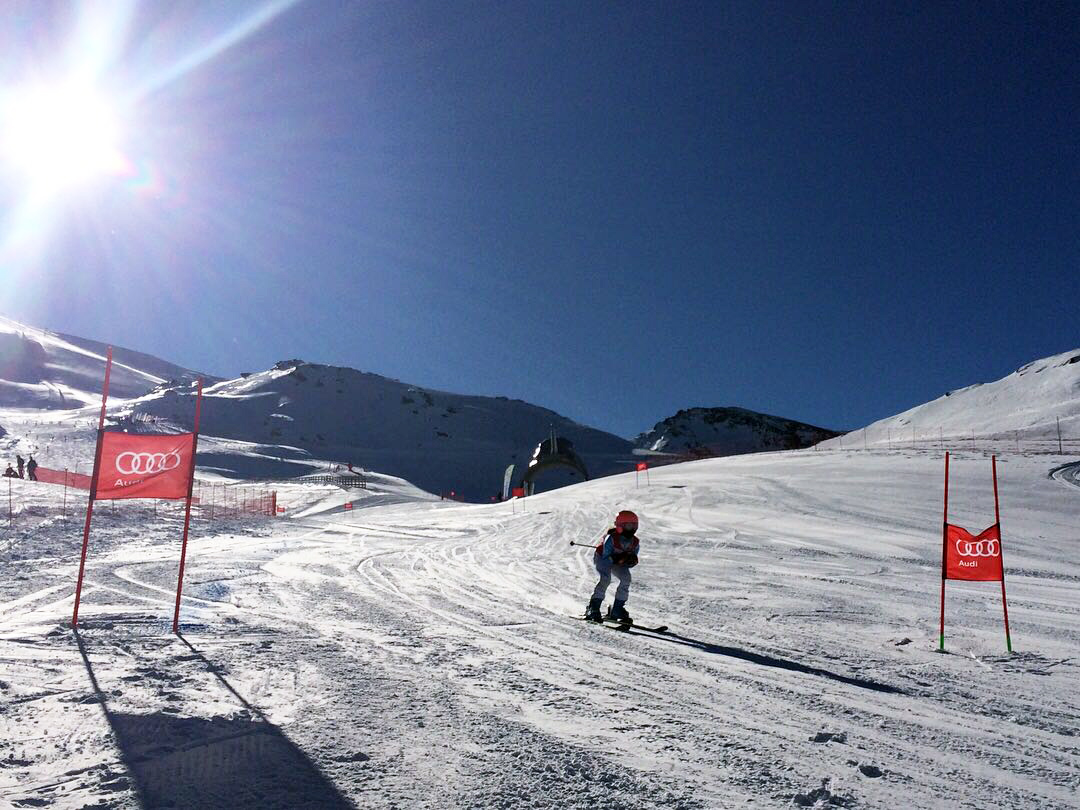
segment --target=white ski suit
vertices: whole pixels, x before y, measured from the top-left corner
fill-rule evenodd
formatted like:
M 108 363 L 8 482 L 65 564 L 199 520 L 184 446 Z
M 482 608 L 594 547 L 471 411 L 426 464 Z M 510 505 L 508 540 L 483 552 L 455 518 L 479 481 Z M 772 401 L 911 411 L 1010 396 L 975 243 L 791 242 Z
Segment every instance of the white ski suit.
M 637 564 L 637 554 L 639 547 L 639 540 L 633 535 L 626 536 L 618 529 L 608 529 L 607 536 L 603 543 L 597 546 L 593 560 L 600 579 L 593 592 L 593 599 L 604 600 L 613 573 L 619 581 L 615 596 L 616 601 L 625 602 L 628 597 L 632 578 L 630 568 Z

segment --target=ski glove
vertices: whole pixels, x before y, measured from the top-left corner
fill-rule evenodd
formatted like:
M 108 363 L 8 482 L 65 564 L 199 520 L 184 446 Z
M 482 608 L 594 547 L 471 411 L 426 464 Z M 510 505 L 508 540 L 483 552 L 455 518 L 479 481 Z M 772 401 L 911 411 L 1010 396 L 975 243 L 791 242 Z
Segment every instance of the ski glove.
M 614 564 L 633 568 L 638 562 L 637 555 L 631 552 L 612 554 L 612 560 Z

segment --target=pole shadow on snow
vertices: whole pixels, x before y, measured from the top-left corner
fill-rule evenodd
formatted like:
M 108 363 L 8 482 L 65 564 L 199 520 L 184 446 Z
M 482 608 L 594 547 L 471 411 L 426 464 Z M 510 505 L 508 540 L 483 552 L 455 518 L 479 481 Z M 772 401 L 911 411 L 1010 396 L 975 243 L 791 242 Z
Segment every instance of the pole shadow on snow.
M 356 810 L 354 806 L 306 755 L 229 684 L 214 665 L 181 636 L 181 640 L 231 694 L 246 708 L 250 716 L 180 717 L 167 711 L 140 714 L 113 712 L 97 680 L 81 635 L 74 633 L 91 685 L 114 735 L 121 759 L 129 774 L 141 806 L 147 810 L 162 808 L 199 808 L 205 810 L 264 810 L 267 806 L 328 810 Z
M 878 692 L 893 694 L 906 694 L 902 689 L 866 679 L 842 675 L 823 669 L 809 666 L 793 661 L 739 648 L 719 645 L 684 636 L 668 631 L 662 634 L 651 633 L 631 627 L 629 633 L 690 647 L 712 654 L 729 656 L 751 663 L 825 678 L 841 683 Z

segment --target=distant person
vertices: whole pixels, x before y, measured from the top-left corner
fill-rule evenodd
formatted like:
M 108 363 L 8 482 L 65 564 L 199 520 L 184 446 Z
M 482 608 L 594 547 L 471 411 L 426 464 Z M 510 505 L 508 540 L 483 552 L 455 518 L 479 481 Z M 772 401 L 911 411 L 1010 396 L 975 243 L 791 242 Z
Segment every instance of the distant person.
M 18 469 L 17 476 L 20 479 L 24 477 L 24 468 L 25 462 L 21 455 L 17 455 L 16 461 Z
M 607 530 L 605 540 L 596 547 L 593 563 L 600 577 L 586 611 L 585 618 L 590 621 L 599 622 L 605 620 L 600 611 L 613 573 L 619 581 L 614 601 L 605 618 L 630 625 L 632 620 L 625 607 L 631 583 L 631 568 L 637 565 L 639 544 L 636 534 L 638 527 L 638 517 L 633 511 L 623 510 L 618 513 L 614 527 Z
M 32 454 L 31 454 L 26 466 L 26 470 L 29 480 L 37 481 L 36 472 L 38 465 Z
M 3 477 L 14 478 L 18 478 L 19 476 L 15 469 L 9 464 L 3 474 Z

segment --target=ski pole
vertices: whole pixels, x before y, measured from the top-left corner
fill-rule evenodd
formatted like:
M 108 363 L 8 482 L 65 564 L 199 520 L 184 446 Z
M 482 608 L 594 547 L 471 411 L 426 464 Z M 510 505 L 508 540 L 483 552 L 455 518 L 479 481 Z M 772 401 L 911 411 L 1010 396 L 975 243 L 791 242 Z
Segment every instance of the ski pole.
M 575 546 L 592 548 L 596 548 L 596 541 L 607 532 L 605 530 L 599 534 L 594 536 L 594 542 L 590 543 L 580 543 L 573 541 L 569 542 L 570 546 Z
M 594 535 L 592 543 L 584 544 L 586 543 L 579 543 L 571 540 L 569 543 L 570 546 L 576 546 L 592 548 L 596 548 L 596 542 L 605 536 L 607 532 L 607 528 Z

